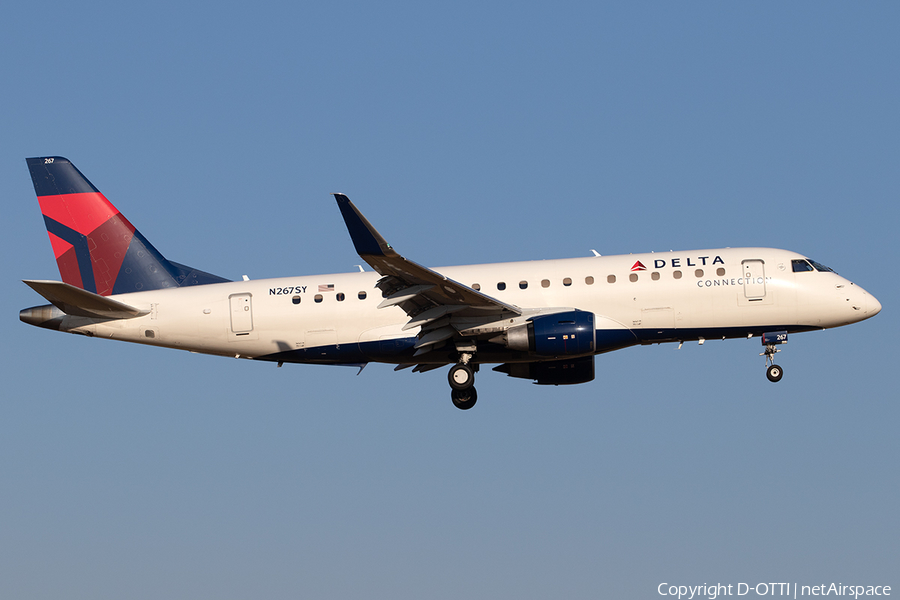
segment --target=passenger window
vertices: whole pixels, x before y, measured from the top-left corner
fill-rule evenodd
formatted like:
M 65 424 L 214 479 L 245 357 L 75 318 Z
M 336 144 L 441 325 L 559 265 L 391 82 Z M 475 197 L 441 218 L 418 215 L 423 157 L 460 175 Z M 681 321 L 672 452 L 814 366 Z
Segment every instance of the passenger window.
M 301 296 L 298 295 L 294 295 L 292 298 L 292 303 L 296 305 L 301 303 Z
M 314 297 L 314 301 L 317 303 L 321 303 L 323 300 L 323 296 L 320 294 L 316 294 Z
M 497 289 L 501 291 L 502 291 L 506 289 L 506 285 L 505 282 L 501 282 L 497 283 Z
M 653 272 L 651 275 L 651 279 L 654 281 L 656 281 L 660 279 L 660 275 L 659 272 Z
M 572 282 L 572 279 L 570 278 L 564 278 L 563 283 L 564 286 L 571 286 Z
M 631 273 L 629 276 L 629 280 L 632 282 L 636 282 L 638 281 L 638 277 L 637 273 Z
M 616 276 L 614 275 L 608 275 L 607 280 L 608 283 L 612 284 L 616 282 Z
M 548 288 L 550 285 L 550 281 L 547 279 L 543 279 L 541 282 L 541 286 L 544 288 Z
M 703 277 L 704 273 L 702 269 L 699 269 L 695 270 L 695 275 L 698 279 L 699 278 Z
M 473 283 L 471 287 L 475 290 L 479 292 L 481 288 L 480 284 L 476 283 Z
M 526 281 L 520 281 L 519 284 L 519 288 L 523 290 L 528 288 L 528 282 Z
M 679 270 L 675 270 L 673 273 L 674 280 L 675 279 L 681 279 L 682 275 L 682 272 Z
M 337 293 L 336 296 L 336 300 L 340 302 L 340 301 L 344 301 L 345 297 L 345 294 L 343 293 Z
M 360 291 L 358 294 L 358 299 L 361 300 L 365 300 L 367 296 L 367 293 L 364 291 Z
M 717 269 L 717 276 L 721 277 L 725 275 L 726 272 L 725 269 L 720 267 L 720 268 Z
M 588 285 L 592 285 L 594 282 L 594 278 L 591 276 L 587 276 L 585 279 L 585 283 Z

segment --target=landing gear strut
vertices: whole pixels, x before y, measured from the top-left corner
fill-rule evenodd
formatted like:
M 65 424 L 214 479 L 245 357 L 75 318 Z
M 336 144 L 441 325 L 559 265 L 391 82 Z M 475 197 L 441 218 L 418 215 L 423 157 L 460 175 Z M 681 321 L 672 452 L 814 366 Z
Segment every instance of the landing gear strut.
M 774 383 L 782 379 L 784 372 L 783 368 L 775 364 L 774 359 L 774 355 L 782 350 L 776 348 L 776 344 L 782 344 L 787 342 L 787 331 L 765 333 L 762 337 L 762 342 L 765 347 L 765 351 L 759 355 L 766 357 L 766 363 L 767 367 L 766 374 L 768 380 Z
M 474 369 L 468 364 L 474 353 L 474 347 L 465 347 L 460 349 L 460 356 L 459 363 L 451 367 L 448 373 L 448 381 L 451 387 L 451 400 L 456 407 L 462 410 L 467 410 L 473 407 L 477 400 L 477 393 L 474 387 L 476 364 Z

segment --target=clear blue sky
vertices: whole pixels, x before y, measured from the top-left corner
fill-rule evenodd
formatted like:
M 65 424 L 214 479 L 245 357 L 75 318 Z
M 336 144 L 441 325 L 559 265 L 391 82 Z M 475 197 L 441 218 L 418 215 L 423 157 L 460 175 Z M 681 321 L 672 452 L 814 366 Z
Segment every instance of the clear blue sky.
M 2 397 L 0 401 L 0 597 L 13 599 L 432 598 L 655 598 L 658 584 L 789 582 L 900 585 L 900 448 L 897 370 L 900 107 L 900 7 L 888 2 L 401 3 L 59 2 L 6 3 L 0 11 L 0 176 L 4 182 Z M 885 307 L 875 319 L 846 328 L 793 336 L 779 359 L 787 374 L 777 386 L 766 381 L 758 340 L 634 348 L 600 357 L 594 383 L 549 389 L 484 371 L 479 378 L 479 405 L 465 414 L 450 404 L 444 370 L 418 375 L 372 364 L 359 376 L 348 368 L 258 364 L 82 338 L 40 330 L 18 322 L 18 310 L 43 302 L 19 279 L 59 277 L 23 159 L 43 155 L 66 155 L 170 258 L 231 278 L 353 271 L 359 262 L 329 192 L 346 192 L 401 253 L 428 266 L 485 262 L 728 246 L 785 246 L 829 265 L 876 295 Z

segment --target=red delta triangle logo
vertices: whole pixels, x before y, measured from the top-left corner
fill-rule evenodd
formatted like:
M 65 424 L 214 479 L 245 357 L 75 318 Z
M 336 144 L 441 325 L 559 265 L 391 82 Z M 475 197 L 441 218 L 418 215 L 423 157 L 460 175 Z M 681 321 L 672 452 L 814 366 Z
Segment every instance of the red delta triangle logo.
M 643 271 L 648 269 L 639 261 L 638 261 L 632 266 L 631 271 Z

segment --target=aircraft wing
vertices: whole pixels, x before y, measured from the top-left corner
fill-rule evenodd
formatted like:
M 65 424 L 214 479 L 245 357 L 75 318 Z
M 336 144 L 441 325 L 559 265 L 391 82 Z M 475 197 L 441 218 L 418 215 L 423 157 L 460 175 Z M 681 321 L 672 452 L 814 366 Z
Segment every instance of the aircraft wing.
M 377 285 L 382 291 L 385 299 L 378 308 L 399 305 L 412 319 L 405 325 L 404 329 L 422 326 L 417 347 L 428 349 L 457 335 L 457 331 L 450 326 L 450 314 L 462 317 L 483 317 L 488 320 L 521 315 L 522 311 L 519 307 L 505 303 L 405 258 L 394 250 L 344 194 L 334 194 L 355 247 L 360 257 L 382 276 Z

